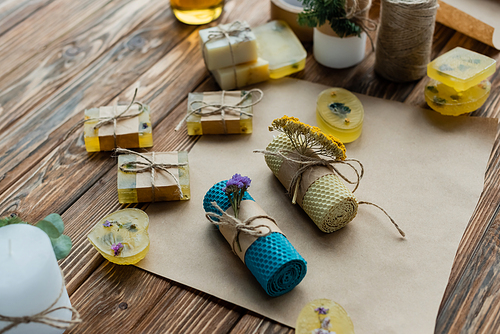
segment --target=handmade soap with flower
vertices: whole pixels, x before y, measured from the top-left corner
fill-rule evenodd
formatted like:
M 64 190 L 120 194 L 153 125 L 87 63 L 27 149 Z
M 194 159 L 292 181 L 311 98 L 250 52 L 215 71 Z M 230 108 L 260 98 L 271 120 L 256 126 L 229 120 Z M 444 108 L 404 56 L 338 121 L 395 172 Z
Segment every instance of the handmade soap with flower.
M 243 87 L 265 81 L 269 79 L 269 62 L 259 57 L 256 61 L 223 68 L 214 70 L 211 73 L 222 90 L 229 90 Z
M 345 310 L 341 305 L 328 299 L 318 299 L 308 303 L 300 312 L 296 324 L 296 334 L 354 334 L 354 328 L 353 323 L 347 312 Z
M 117 177 L 119 202 L 123 204 L 132 203 L 183 200 L 190 200 L 190 185 L 188 159 L 188 152 L 184 151 L 166 152 L 158 152 L 140 153 L 124 149 L 117 149 L 116 152 L 120 154 L 118 157 L 118 173 Z
M 347 90 L 340 88 L 330 88 L 320 93 L 317 100 L 316 118 L 320 129 L 326 133 L 334 136 L 344 143 L 348 143 L 354 141 L 361 135 L 364 117 L 364 109 L 362 104 L 356 96 Z
M 188 135 L 219 134 L 250 134 L 253 130 L 253 106 L 261 101 L 264 93 L 258 89 L 253 89 L 249 91 L 228 91 L 189 93 L 188 97 L 187 114 L 185 118 L 187 126 Z M 184 121 L 183 119 L 176 128 L 177 131 Z
M 98 108 L 93 108 L 85 110 L 84 132 L 84 139 L 87 152 L 110 151 L 117 147 L 128 148 L 144 148 L 153 146 L 152 127 L 149 106 L 139 103 L 134 103 L 128 106 L 105 106 Z
M 270 78 L 277 79 L 294 73 L 304 69 L 307 55 L 306 51 L 297 37 L 286 22 L 275 20 L 253 29 L 257 40 L 259 57 L 269 62 L 269 66 Z
M 282 132 L 274 138 L 265 150 L 255 150 L 254 152 L 264 154 L 267 165 L 287 190 L 293 204 L 299 204 L 321 231 L 329 233 L 339 230 L 348 224 L 356 216 L 359 204 L 368 204 L 381 208 L 370 202 L 358 202 L 353 193 L 357 188 L 364 172 L 361 162 L 355 159 L 347 159 L 345 147 L 341 141 L 331 135 L 327 135 L 318 128 L 300 122 L 297 118 L 285 116 L 274 120 L 269 128 L 270 131 Z M 356 180 L 351 180 L 338 170 L 341 165 L 352 170 L 356 176 Z M 355 185 L 353 191 L 349 190 L 341 180 L 341 178 L 348 183 Z M 403 232 L 389 215 L 388 217 L 403 237 Z M 355 167 L 354 163 L 359 165 L 360 171 Z
M 104 217 L 96 224 L 88 235 L 88 239 L 100 254 L 109 261 L 116 264 L 125 265 L 135 264 L 144 258 L 148 252 L 150 243 L 148 231 L 149 223 L 149 217 L 144 211 L 132 208 L 128 208 L 114 212 Z
M 207 192 L 203 200 L 203 206 L 206 212 L 206 216 L 212 223 L 216 225 L 235 253 L 247 267 L 268 295 L 274 297 L 282 295 L 290 291 L 302 281 L 307 271 L 307 263 L 295 249 L 279 228 L 275 219 L 269 216 L 255 201 L 247 191 L 251 181 L 248 177 L 235 174 L 231 179 L 217 183 Z
M 485 102 L 490 94 L 491 83 L 486 79 L 495 73 L 496 69 L 496 61 L 489 57 L 463 48 L 457 47 L 432 61 L 427 67 L 427 74 L 432 80 L 426 85 L 425 92 L 425 97 L 428 104 L 431 108 L 445 115 L 451 115 L 455 116 L 471 112 L 481 107 Z
M 243 21 L 237 21 L 227 24 L 223 24 L 218 26 L 200 30 L 199 33 L 202 50 L 206 66 L 209 71 L 233 66 L 244 63 L 257 61 L 258 55 L 256 38 L 247 22 Z

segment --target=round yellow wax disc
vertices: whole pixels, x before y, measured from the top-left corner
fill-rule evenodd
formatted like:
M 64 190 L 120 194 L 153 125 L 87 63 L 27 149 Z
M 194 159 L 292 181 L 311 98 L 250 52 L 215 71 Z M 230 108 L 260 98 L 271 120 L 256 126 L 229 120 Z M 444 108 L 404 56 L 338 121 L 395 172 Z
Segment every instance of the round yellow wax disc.
M 434 110 L 444 115 L 456 116 L 474 111 L 481 107 L 487 99 L 491 90 L 491 83 L 487 80 L 482 81 L 481 83 L 470 88 L 464 91 L 458 92 L 453 88 L 435 80 L 431 80 L 426 86 L 425 91 L 425 99 L 429 106 Z
M 97 223 L 88 235 L 88 239 L 101 255 L 109 261 L 113 263 L 124 265 L 135 264 L 144 258 L 149 250 L 150 241 L 148 232 L 149 222 L 149 217 L 144 211 L 137 209 L 130 208 L 117 211 L 106 216 Z
M 316 116 L 319 128 L 324 132 L 334 136 L 344 143 L 348 143 L 354 141 L 361 135 L 364 116 L 364 109 L 362 104 L 356 96 L 347 90 L 340 88 L 330 88 L 320 93 L 317 100 L 317 107 Z
M 354 334 L 354 329 L 353 324 L 348 314 L 339 304 L 327 299 L 317 299 L 307 304 L 301 311 L 298 317 L 296 325 L 296 334 Z

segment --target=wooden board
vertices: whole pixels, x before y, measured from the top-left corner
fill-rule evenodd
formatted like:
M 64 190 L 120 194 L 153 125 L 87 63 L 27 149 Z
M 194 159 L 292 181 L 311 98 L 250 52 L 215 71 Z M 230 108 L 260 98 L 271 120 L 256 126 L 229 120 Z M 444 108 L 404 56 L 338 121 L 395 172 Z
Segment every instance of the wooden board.
M 64 134 L 81 119 L 85 108 L 130 100 L 136 87 L 140 87 L 139 99 L 151 105 L 153 112 L 155 150 L 191 149 L 197 137 L 188 137 L 186 131 L 175 132 L 174 128 L 185 114 L 187 93 L 191 91 L 217 90 L 217 86 L 205 70 L 198 43 L 197 28 L 178 23 L 165 0 L 93 0 L 83 1 L 61 0 L 2 0 L 0 4 L 0 61 L 3 70 L 0 76 L 0 216 L 15 212 L 28 221 L 35 221 L 52 212 L 61 213 L 66 224 L 66 233 L 73 239 L 74 247 L 71 254 L 60 262 L 68 282 L 67 286 L 72 302 L 81 311 L 84 322 L 70 332 L 87 333 L 117 331 L 139 333 L 270 333 L 291 334 L 293 330 L 210 296 L 133 267 L 113 265 L 104 260 L 88 243 L 86 236 L 92 225 L 102 216 L 119 208 L 116 190 L 116 163 L 110 153 L 90 154 L 85 153 L 81 130 L 63 141 Z M 499 324 L 500 251 L 498 237 L 500 230 L 500 142 L 497 138 L 486 175 L 484 192 L 461 243 L 437 319 L 436 333 L 493 333 Z M 362 63 L 352 68 L 341 70 L 328 69 L 316 63 L 309 43 L 306 69 L 293 77 L 333 86 L 343 87 L 356 92 L 425 107 L 422 91 L 428 79 L 404 84 L 394 84 L 374 74 L 374 54 L 370 52 Z M 434 36 L 432 56 L 437 56 L 457 46 L 468 48 L 500 60 L 498 51 L 438 23 Z M 269 0 L 227 0 L 220 22 L 244 19 L 254 26 L 269 20 Z M 473 114 L 479 116 L 500 117 L 500 77 L 496 73 L 492 78 L 492 94 L 485 105 Z M 375 8 L 370 15 L 375 18 L 379 10 Z

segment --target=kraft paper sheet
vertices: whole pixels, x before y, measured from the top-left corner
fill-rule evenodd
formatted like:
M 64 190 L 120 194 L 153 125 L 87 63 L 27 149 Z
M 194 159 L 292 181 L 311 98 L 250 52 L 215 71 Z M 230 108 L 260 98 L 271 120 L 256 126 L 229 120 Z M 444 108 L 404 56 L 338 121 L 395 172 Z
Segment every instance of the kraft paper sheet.
M 500 50 L 500 0 L 439 0 L 439 7 L 436 18 L 437 21 L 462 33 Z
M 341 304 L 351 316 L 357 334 L 433 333 L 438 310 L 460 239 L 474 210 L 483 187 L 484 174 L 498 125 L 497 119 L 466 117 L 445 117 L 433 111 L 357 94 L 365 108 L 364 128 L 360 138 L 347 146 L 347 156 L 363 161 L 366 173 L 356 194 L 358 200 L 372 201 L 386 209 L 407 234 L 407 239 L 402 239 L 387 218 L 375 208 L 361 205 L 357 217 L 344 228 L 331 234 L 321 232 L 298 205 L 292 205 L 283 186 L 267 167 L 263 155 L 251 153 L 255 149 L 264 149 L 273 137 L 268 128 L 272 120 L 285 114 L 298 117 L 304 122 L 315 125 L 316 96 L 327 86 L 292 79 L 280 79 L 259 86 L 266 96 L 255 108 L 254 131 L 253 135 L 217 136 L 203 136 L 190 152 L 191 201 L 154 204 L 149 207 L 151 244 L 149 255 L 137 265 L 142 268 L 238 305 L 292 327 L 302 307 L 308 302 L 318 298 L 329 298 Z M 235 173 L 247 175 L 253 180 L 249 190 L 254 199 L 268 214 L 276 219 L 282 231 L 308 263 L 308 272 L 303 281 L 292 292 L 276 298 L 268 297 L 216 228 L 205 219 L 202 203 L 203 196 L 214 183 L 231 177 Z

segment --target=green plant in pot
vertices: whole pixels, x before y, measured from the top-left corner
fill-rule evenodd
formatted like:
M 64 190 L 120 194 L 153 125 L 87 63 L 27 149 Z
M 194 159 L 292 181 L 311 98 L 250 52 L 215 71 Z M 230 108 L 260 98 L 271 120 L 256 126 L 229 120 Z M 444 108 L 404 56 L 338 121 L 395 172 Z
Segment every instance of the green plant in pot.
M 313 48 L 315 59 L 322 65 L 333 68 L 345 68 L 356 65 L 364 59 L 367 37 L 363 22 L 371 22 L 367 17 L 369 9 L 371 6 L 371 0 L 301 0 L 304 10 L 298 17 L 298 22 L 300 25 L 314 27 Z

